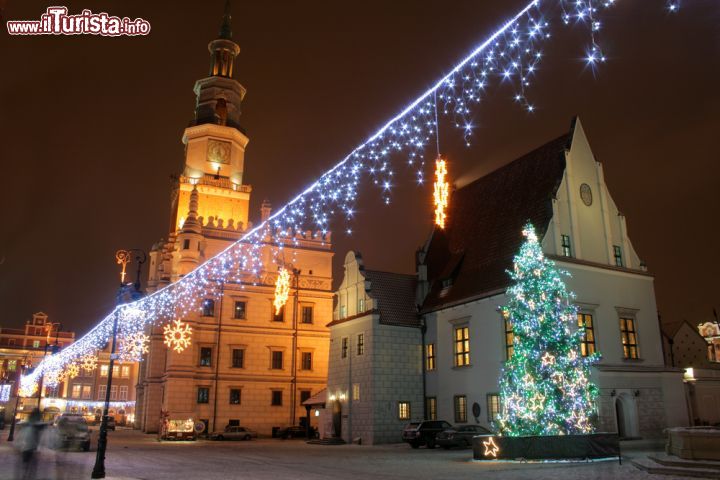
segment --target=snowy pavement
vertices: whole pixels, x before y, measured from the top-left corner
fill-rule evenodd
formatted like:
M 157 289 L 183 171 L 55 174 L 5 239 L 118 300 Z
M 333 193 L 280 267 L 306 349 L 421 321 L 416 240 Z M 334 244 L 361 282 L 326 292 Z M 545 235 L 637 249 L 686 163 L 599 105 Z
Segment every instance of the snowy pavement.
M 669 480 L 675 477 L 649 475 L 637 469 L 625 458 L 622 465 L 615 461 L 574 464 L 546 464 L 482 463 L 471 461 L 472 450 L 412 449 L 407 445 L 365 446 L 350 445 L 334 446 L 310 445 L 300 440 L 259 439 L 246 442 L 157 442 L 154 435 L 145 435 L 135 431 L 120 430 L 109 433 L 109 448 L 106 461 L 107 479 L 199 479 L 256 479 L 260 480 L 297 479 L 308 480 L 367 479 L 467 479 L 488 478 L 546 480 L 582 479 L 648 479 Z M 94 436 L 92 452 L 59 452 L 44 450 L 40 452 L 36 479 L 89 479 L 94 462 L 96 436 Z M 21 471 L 17 469 L 20 457 L 6 440 L 6 432 L 2 432 L 0 443 L 0 480 L 22 478 Z M 628 456 L 643 456 L 649 452 L 627 452 Z

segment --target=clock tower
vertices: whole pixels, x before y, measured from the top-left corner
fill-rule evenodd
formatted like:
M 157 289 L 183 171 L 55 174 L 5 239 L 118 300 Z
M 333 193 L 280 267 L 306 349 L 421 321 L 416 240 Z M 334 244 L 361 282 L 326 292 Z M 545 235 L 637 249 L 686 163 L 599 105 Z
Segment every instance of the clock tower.
M 215 222 L 222 220 L 225 225 L 231 224 L 239 231 L 247 229 L 251 186 L 243 184 L 244 160 L 245 149 L 249 140 L 240 124 L 241 106 L 246 90 L 233 76 L 234 61 L 241 49 L 232 39 L 229 0 L 226 5 L 222 24 L 217 38 L 209 43 L 210 63 L 209 75 L 195 83 L 194 90 L 196 97 L 195 117 L 183 133 L 182 141 L 185 146 L 185 164 L 183 174 L 178 177 L 172 196 L 170 234 L 181 229 L 189 211 L 191 191 L 196 188 L 198 199 L 197 216 L 207 221 L 211 216 Z

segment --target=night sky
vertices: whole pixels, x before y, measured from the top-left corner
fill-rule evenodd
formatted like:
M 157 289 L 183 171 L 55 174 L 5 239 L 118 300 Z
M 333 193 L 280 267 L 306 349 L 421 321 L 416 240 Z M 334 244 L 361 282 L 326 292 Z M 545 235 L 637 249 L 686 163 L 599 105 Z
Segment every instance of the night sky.
M 4 24 L 0 40 L 0 164 L 4 173 L 0 196 L 0 326 L 20 326 L 38 310 L 82 334 L 112 308 L 119 276 L 113 253 L 120 248 L 149 248 L 168 231 L 170 175 L 181 172 L 183 161 L 182 131 L 194 115 L 193 83 L 208 73 L 207 43 L 218 35 L 224 1 L 85 1 L 47 2 L 7 0 L 3 20 L 38 19 L 47 6 L 62 3 L 74 14 L 84 9 L 149 20 L 153 29 L 148 37 L 44 36 L 7 36 Z M 627 218 L 630 240 L 655 277 L 658 306 L 665 323 L 687 320 L 692 324 L 712 319 L 712 307 L 720 309 L 720 256 L 717 237 L 720 217 L 720 11 L 717 0 L 686 0 L 679 15 L 666 13 L 664 0 L 622 0 L 607 14 L 600 39 L 610 60 L 594 75 L 580 60 L 588 41 L 585 29 L 553 26 L 554 38 L 544 45 L 545 58 L 528 96 L 539 110 L 529 115 L 511 100 L 512 88 L 492 88 L 473 121 L 476 127 L 470 148 L 460 147 L 460 131 L 442 128 L 441 143 L 449 159 L 451 175 L 462 185 L 567 131 L 574 114 L 580 116 L 597 159 L 602 162 L 611 195 Z M 279 207 L 404 107 L 525 3 L 517 0 L 367 1 L 359 2 L 236 1 L 233 5 L 234 38 L 241 48 L 234 76 L 248 89 L 242 120 L 250 138 L 245 160 L 245 182 L 254 186 L 251 214 L 256 221 L 263 197 Z M 430 188 L 415 186 L 413 173 L 400 167 L 391 206 L 382 208 L 378 189 L 363 185 L 353 235 L 334 234 L 337 286 L 343 254 L 351 248 L 361 251 L 370 268 L 412 272 L 414 251 L 430 233 Z

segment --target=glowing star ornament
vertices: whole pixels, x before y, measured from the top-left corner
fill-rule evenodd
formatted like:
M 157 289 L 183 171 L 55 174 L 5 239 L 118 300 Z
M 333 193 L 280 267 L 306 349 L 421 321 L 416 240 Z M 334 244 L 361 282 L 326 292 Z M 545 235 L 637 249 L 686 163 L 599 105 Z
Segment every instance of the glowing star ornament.
M 290 276 L 288 270 L 284 267 L 279 270 L 275 285 L 275 294 L 273 304 L 275 308 L 275 315 L 278 315 L 288 299 L 290 291 Z
M 174 319 L 172 323 L 164 326 L 164 344 L 175 351 L 175 352 L 180 353 L 191 344 L 191 340 L 192 328 L 187 324 L 178 319 Z
M 555 357 L 548 352 L 546 352 L 544 356 L 542 358 L 542 365 L 546 367 L 551 366 L 555 364 Z
M 483 441 L 484 449 L 485 447 L 484 454 L 486 456 L 491 456 L 497 459 L 497 455 L 500 450 L 498 446 L 495 443 L 493 437 L 488 438 L 490 439 Z
M 449 185 L 446 179 L 447 173 L 447 168 L 446 161 L 439 156 L 436 161 L 435 179 L 433 197 L 435 208 L 435 225 L 441 229 L 445 229 L 447 214 L 446 214 L 449 198 Z

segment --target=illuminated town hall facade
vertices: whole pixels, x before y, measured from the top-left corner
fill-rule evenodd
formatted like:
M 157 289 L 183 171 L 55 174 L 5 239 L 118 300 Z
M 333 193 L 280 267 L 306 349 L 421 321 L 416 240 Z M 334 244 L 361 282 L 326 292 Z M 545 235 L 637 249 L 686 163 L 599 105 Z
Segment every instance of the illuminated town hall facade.
M 204 423 L 207 432 L 222 431 L 226 425 L 243 425 L 267 436 L 273 428 L 299 424 L 307 414 L 302 402 L 326 387 L 329 339 L 328 323 L 333 319 L 332 254 L 329 234 L 307 232 L 293 237 L 285 237 L 287 245 L 278 257 L 288 260 L 287 268 L 292 271 L 290 298 L 277 316 L 272 305 L 278 266 L 270 260 L 279 244 L 268 241 L 263 247 L 264 269 L 254 283 L 221 283 L 221 299 L 201 299 L 202 309 L 181 318 L 192 327 L 192 345 L 179 353 L 163 345 L 163 329 L 155 326 L 151 332 L 150 349 L 141 367 L 137 406 L 137 426 L 146 432 L 157 432 L 170 423 L 192 419 L 194 424 Z M 148 294 L 176 281 L 241 238 L 252 226 L 249 213 L 251 186 L 244 183 L 245 151 L 249 140 L 240 125 L 241 105 L 246 90 L 233 76 L 234 61 L 241 48 L 231 39 L 230 14 L 226 12 L 219 37 L 208 44 L 212 62 L 209 76 L 197 81 L 194 89 L 197 99 L 194 119 L 184 132 L 185 166 L 182 175 L 178 176 L 171 197 L 171 225 L 168 238 L 154 245 L 149 256 Z M 260 212 L 262 221 L 270 216 L 270 205 L 264 201 Z

